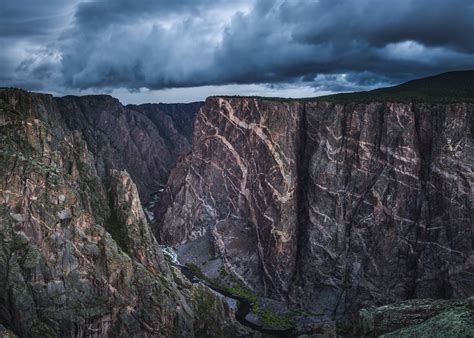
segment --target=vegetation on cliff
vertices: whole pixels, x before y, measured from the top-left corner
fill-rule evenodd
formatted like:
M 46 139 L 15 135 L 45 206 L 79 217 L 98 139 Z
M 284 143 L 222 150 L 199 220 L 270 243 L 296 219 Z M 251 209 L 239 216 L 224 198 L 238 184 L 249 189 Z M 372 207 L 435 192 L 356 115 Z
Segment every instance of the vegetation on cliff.
M 253 98 L 261 100 L 266 100 L 278 102 L 307 101 L 305 102 L 320 101 L 339 103 L 358 103 L 381 102 L 413 102 L 436 103 L 474 102 L 474 70 L 468 71 L 449 72 L 439 75 L 411 81 L 392 87 L 383 88 L 362 92 L 345 93 L 309 98 L 292 98 L 272 97 L 250 96 L 215 96 L 226 98 Z

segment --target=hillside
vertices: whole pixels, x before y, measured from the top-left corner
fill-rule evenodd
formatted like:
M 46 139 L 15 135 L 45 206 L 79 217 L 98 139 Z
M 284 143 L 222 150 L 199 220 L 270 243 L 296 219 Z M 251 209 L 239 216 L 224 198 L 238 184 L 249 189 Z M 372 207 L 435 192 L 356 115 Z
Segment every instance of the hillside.
M 441 103 L 464 102 L 474 102 L 474 70 L 462 71 L 449 72 L 438 75 L 410 81 L 396 86 L 376 89 L 369 91 L 336 94 L 316 97 L 302 98 L 267 97 L 255 96 L 215 96 L 213 97 L 232 98 L 253 98 L 272 101 L 286 102 L 297 101 L 326 101 L 340 103 L 357 103 L 380 102 L 388 101 L 395 102 L 410 102 Z

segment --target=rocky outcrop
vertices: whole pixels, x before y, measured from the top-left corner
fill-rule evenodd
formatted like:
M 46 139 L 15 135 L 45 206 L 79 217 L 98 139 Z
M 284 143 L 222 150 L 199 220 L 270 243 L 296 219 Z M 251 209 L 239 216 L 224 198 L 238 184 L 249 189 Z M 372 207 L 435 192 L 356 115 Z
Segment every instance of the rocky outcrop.
M 123 250 L 147 268 L 159 272 L 164 272 L 169 275 L 169 268 L 160 249 L 158 244 L 149 227 L 142 207 L 140 201 L 137 189 L 135 185 L 126 171 L 120 171 L 114 170 L 111 172 L 110 197 L 112 201 L 112 214 L 108 221 L 106 228 Z
M 166 104 L 162 103 L 154 104 L 127 105 L 127 108 L 141 112 L 147 116 L 159 129 L 161 134 L 165 135 L 165 140 L 172 140 L 179 137 L 184 136 L 190 145 L 193 136 L 194 124 L 197 114 L 197 113 L 204 103 L 205 102 L 193 102 L 191 103 L 174 103 Z M 177 146 L 179 142 L 175 141 L 172 145 Z M 169 149 L 172 151 L 175 149 Z
M 194 337 L 197 323 L 211 329 L 224 327 L 231 330 L 235 324 L 229 312 L 216 314 L 214 321 L 206 323 L 206 319 L 196 315 L 194 289 L 184 292 L 177 281 L 184 279 L 177 271 L 171 272 L 146 222 L 135 185 L 125 171 L 111 171 L 106 186 L 96 171 L 96 161 L 81 132 L 70 129 L 56 100 L 50 95 L 35 94 L 13 89 L 1 89 L 0 94 L 0 290 L 0 322 L 21 337 L 163 337 Z M 215 299 L 209 314 L 223 306 L 221 299 Z
M 155 208 L 158 223 L 153 226 L 159 242 L 176 245 L 182 262 L 191 263 L 208 283 L 252 302 L 251 316 L 267 317 L 269 323 L 287 319 L 302 334 L 349 332 L 347 319 L 361 320 L 359 335 L 434 335 L 442 326 L 449 335 L 472 335 L 472 296 L 474 289 L 473 165 L 474 161 L 474 76 L 468 72 L 462 88 L 449 86 L 448 96 L 438 99 L 438 93 L 443 93 L 443 81 L 425 82 L 417 97 L 405 96 L 419 84 L 397 87 L 392 92 L 380 91 L 307 100 L 211 97 L 199 111 L 192 137 L 193 149 L 170 173 L 167 186 Z M 190 283 L 176 268 L 168 266 L 145 219 L 140 202 L 161 185 L 180 156 L 190 151 L 191 123 L 198 104 L 187 107 L 150 105 L 123 107 L 117 100 L 104 96 L 58 98 L 11 89 L 0 90 L 0 330 L 7 328 L 22 337 L 45 336 L 256 336 L 255 332 L 239 325 L 234 318 L 235 305 L 201 283 Z M 427 298 L 455 298 L 468 300 L 431 300 Z M 399 303 L 375 309 L 371 305 Z
M 297 166 L 300 145 L 301 103 L 291 103 L 276 105 L 268 101 L 210 98 L 197 118 L 193 142 L 194 150 L 172 175 L 170 189 L 173 202 L 161 217 L 161 227 L 158 232 L 159 239 L 164 242 L 175 244 L 193 240 L 203 236 L 209 237 L 212 245 L 210 254 L 224 259 L 240 279 L 263 293 L 274 293 L 277 298 L 287 294 L 296 256 L 297 204 L 298 177 Z
M 131 105 L 125 107 L 115 98 L 104 95 L 92 96 L 68 96 L 54 99 L 69 128 L 73 130 L 79 130 L 83 135 L 88 145 L 89 150 L 94 154 L 99 177 L 106 178 L 110 170 L 115 169 L 128 171 L 138 188 L 142 202 L 147 202 L 151 194 L 159 189 L 166 181 L 170 171 L 176 164 L 179 158 L 190 151 L 189 131 L 193 126 L 196 114 L 200 107 L 201 103 L 187 104 L 150 104 L 137 106 Z
M 357 335 L 365 337 L 468 337 L 474 336 L 474 297 L 463 300 L 433 300 L 429 299 L 417 300 L 412 300 L 401 303 L 387 305 L 377 308 L 364 309 L 360 311 Z
M 232 273 L 261 295 L 288 300 L 290 304 L 315 314 L 335 318 L 355 313 L 362 307 L 413 298 L 439 298 L 466 297 L 474 293 L 474 267 L 472 198 L 474 151 L 474 104 L 469 102 L 435 103 L 374 102 L 362 103 L 338 103 L 336 98 L 329 100 L 297 101 L 218 97 L 208 99 L 197 117 L 192 153 L 170 174 L 166 196 L 156 208 L 157 219 L 162 221 L 155 230 L 160 240 L 174 245 L 198 243 L 205 237 L 210 243 L 212 258 L 220 257 Z

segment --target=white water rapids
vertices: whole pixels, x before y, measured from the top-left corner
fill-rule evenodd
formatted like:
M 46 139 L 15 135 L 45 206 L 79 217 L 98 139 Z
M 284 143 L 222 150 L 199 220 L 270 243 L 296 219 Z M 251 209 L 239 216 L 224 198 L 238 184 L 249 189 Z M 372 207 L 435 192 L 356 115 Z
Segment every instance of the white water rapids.
M 143 207 L 144 212 L 146 216 L 148 223 L 151 223 L 155 221 L 153 210 L 155 206 L 159 199 L 159 195 L 165 190 L 162 188 L 155 193 L 151 196 L 151 200 L 148 204 Z M 179 266 L 180 264 L 177 253 L 174 248 L 171 247 L 166 245 L 160 245 L 160 248 L 165 256 L 169 258 L 171 262 L 172 263 Z

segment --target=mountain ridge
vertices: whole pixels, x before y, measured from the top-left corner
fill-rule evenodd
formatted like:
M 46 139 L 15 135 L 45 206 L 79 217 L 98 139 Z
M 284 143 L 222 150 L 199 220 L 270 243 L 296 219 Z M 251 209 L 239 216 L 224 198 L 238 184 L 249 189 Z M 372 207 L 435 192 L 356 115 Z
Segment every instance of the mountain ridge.
M 378 102 L 382 101 L 405 102 L 415 101 L 422 102 L 424 98 L 427 103 L 471 102 L 474 101 L 474 70 L 461 70 L 446 72 L 435 75 L 414 79 L 400 84 L 387 87 L 382 87 L 367 91 L 348 92 L 311 97 L 293 98 L 289 97 L 267 96 L 243 95 L 212 95 L 205 98 L 252 98 L 273 101 L 326 101 L 342 103 L 348 102 L 359 103 Z M 174 103 L 150 102 L 135 104 L 126 104 L 125 107 L 143 107 L 149 105 L 188 105 L 203 104 L 205 100 L 183 103 L 176 102 Z M 107 94 L 96 94 L 55 96 L 51 94 L 31 91 L 35 93 L 62 98 L 70 97 L 74 98 L 101 97 L 108 97 L 117 100 L 117 98 Z M 0 90 L 5 89 L 13 89 L 31 92 L 27 90 L 14 87 L 0 87 Z M 448 85 L 451 89 L 445 89 Z M 460 93 L 455 91 L 460 89 Z
M 317 101 L 324 101 L 340 103 L 363 103 L 389 101 L 398 102 L 409 102 L 413 101 L 431 103 L 474 102 L 474 70 L 467 70 L 465 71 L 458 71 L 448 72 L 420 79 L 411 80 L 401 84 L 388 87 L 379 88 L 368 91 L 341 93 L 314 97 L 298 98 L 273 97 L 257 96 L 239 96 L 217 95 L 209 97 L 236 98 L 252 98 L 273 101 L 304 101 L 308 102 Z M 461 90 L 461 93 L 451 90 L 446 90 L 445 86 L 450 86 Z

